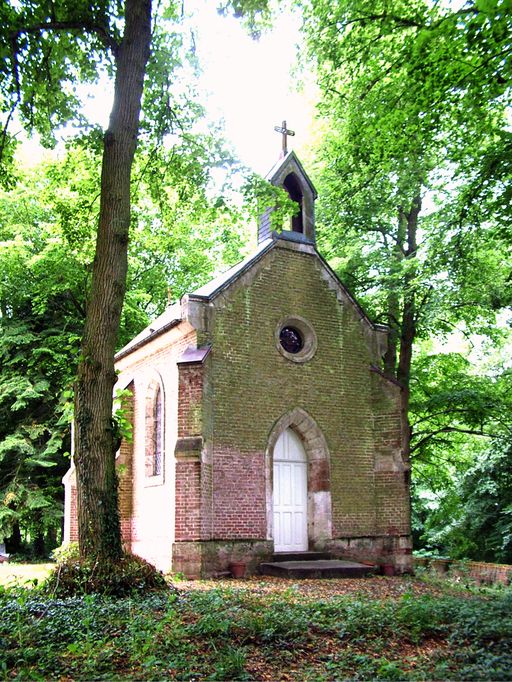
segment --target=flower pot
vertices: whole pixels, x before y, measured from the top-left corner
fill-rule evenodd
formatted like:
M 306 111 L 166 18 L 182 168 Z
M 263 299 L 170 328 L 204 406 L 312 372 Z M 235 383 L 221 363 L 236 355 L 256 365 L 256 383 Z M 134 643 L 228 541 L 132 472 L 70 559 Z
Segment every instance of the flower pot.
M 246 566 L 246 562 L 233 562 L 229 564 L 229 569 L 231 573 L 233 578 L 242 578 L 245 576 Z

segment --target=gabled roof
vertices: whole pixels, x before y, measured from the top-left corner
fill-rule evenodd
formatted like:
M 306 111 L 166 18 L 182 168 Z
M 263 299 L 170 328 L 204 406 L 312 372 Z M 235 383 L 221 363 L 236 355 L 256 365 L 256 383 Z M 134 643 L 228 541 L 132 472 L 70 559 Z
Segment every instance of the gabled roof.
M 231 282 L 235 280 L 262 258 L 272 247 L 274 243 L 274 239 L 270 238 L 259 244 L 255 252 L 242 261 L 223 273 L 222 273 L 189 295 L 189 299 L 211 299 L 219 292 L 227 287 Z
M 168 330 L 180 323 L 182 318 L 181 309 L 181 303 L 178 301 L 168 308 L 149 325 L 116 353 L 115 360 L 118 360 Z
M 248 257 L 187 296 L 188 300 L 208 302 L 212 300 L 248 271 L 271 250 L 281 242 L 296 242 L 308 253 L 317 258 L 331 286 L 337 290 L 342 297 L 353 305 L 361 319 L 371 328 L 378 331 L 387 331 L 387 326 L 373 323 L 364 310 L 325 260 L 318 252 L 312 243 L 303 239 L 299 239 L 292 233 L 286 233 L 280 234 L 274 233 L 272 237 L 259 244 L 257 249 Z M 177 302 L 166 310 L 115 355 L 117 361 L 180 323 L 183 320 L 181 302 Z
M 188 300 L 207 302 L 211 301 L 249 270 L 271 250 L 280 244 L 284 246 L 283 242 L 295 242 L 300 250 L 317 258 L 320 265 L 330 286 L 338 292 L 338 300 L 342 298 L 350 302 L 357 311 L 358 315 L 371 329 L 382 332 L 389 330 L 386 325 L 374 323 L 368 316 L 366 312 L 347 288 L 327 262 L 319 253 L 314 244 L 303 236 L 285 230 L 280 234 L 274 232 L 272 237 L 260 243 L 257 250 L 249 257 L 189 295 Z

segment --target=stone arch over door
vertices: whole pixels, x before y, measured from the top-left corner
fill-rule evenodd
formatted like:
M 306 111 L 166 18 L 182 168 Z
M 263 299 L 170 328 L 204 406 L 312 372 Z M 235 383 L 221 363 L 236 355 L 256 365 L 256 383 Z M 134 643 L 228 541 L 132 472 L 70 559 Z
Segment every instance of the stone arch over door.
M 324 435 L 313 418 L 303 408 L 296 408 L 280 417 L 271 430 L 265 455 L 266 505 L 267 531 L 267 539 L 273 539 L 273 463 L 274 447 L 279 437 L 286 429 L 290 428 L 301 438 L 307 457 L 308 534 L 309 549 L 322 549 L 327 541 L 332 539 L 332 514 L 330 476 L 330 455 Z

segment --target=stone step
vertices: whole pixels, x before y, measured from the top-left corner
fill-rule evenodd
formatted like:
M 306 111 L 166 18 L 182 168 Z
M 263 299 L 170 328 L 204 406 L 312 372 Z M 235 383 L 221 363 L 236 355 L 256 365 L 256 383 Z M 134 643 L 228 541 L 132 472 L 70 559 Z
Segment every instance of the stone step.
M 378 567 L 349 561 L 337 560 L 329 560 L 297 561 L 291 560 L 289 561 L 268 562 L 260 564 L 259 569 L 261 574 L 270 576 L 292 578 L 298 579 L 305 578 L 360 578 L 378 573 Z
M 330 554 L 328 552 L 312 551 L 305 551 L 301 552 L 278 552 L 273 554 L 272 560 L 273 562 L 290 561 L 306 561 L 327 560 L 331 558 Z

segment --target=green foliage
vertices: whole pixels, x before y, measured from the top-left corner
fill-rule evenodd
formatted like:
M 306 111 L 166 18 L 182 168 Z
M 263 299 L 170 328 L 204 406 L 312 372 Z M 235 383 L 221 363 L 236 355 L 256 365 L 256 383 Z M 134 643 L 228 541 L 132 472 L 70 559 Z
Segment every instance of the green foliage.
M 435 354 L 419 354 L 413 368 L 412 381 L 414 388 L 411 401 L 412 423 L 415 438 L 412 451 L 418 462 L 427 462 L 443 456 L 449 461 L 451 450 L 461 451 L 461 444 L 467 440 L 466 435 L 473 436 L 499 437 L 505 433 L 510 412 L 511 374 L 507 369 L 495 376 L 494 372 L 485 375 L 475 373 L 472 363 L 459 352 Z
M 105 678 L 159 679 L 171 675 L 179 679 L 253 679 L 252 660 L 277 677 L 283 670 L 292 675 L 299 664 L 301 680 L 343 679 L 506 679 L 511 664 L 512 606 L 510 590 L 482 598 L 466 593 L 453 597 L 404 594 L 402 598 L 379 600 L 345 596 L 322 600 L 307 599 L 296 589 L 280 595 L 221 588 L 179 594 L 162 592 L 115 599 L 94 594 L 63 599 L 45 597 L 36 591 L 4 591 L 0 593 L 0 665 L 5 675 L 36 678 L 72 677 L 78 680 Z M 222 627 L 213 627 L 214 622 L 225 623 Z M 267 628 L 276 623 L 271 634 Z
M 280 188 L 272 185 L 266 180 L 258 176 L 251 174 L 246 180 L 242 190 L 246 205 L 248 209 L 256 219 L 260 218 L 266 211 L 269 211 L 271 229 L 275 230 L 279 232 L 285 229 L 289 229 L 290 220 L 299 210 L 297 203 L 291 200 L 287 192 Z
M 512 188 L 509 115 L 512 98 L 510 55 L 512 43 L 512 24 L 509 0 L 457 4 L 394 1 L 344 0 L 334 5 L 326 0 L 296 1 L 303 9 L 308 67 L 314 65 L 320 90 L 316 182 L 318 189 L 318 244 L 343 280 L 353 289 L 375 319 L 390 325 L 390 347 L 384 359 L 384 370 L 410 390 L 410 404 L 401 405 L 410 415 L 414 489 L 415 539 L 439 548 L 448 546 L 441 539 L 444 530 L 453 539 L 459 531 L 458 550 L 473 556 L 477 550 L 473 535 L 462 530 L 460 481 L 490 438 L 501 439 L 509 434 L 510 383 L 506 357 L 500 366 L 485 367 L 482 360 L 479 373 L 460 353 L 436 353 L 433 349 L 440 341 L 476 337 L 484 353 L 503 344 L 506 335 L 497 328 L 498 313 L 511 302 L 509 207 Z M 505 539 L 508 527 L 500 523 L 495 530 Z
M 58 539 L 62 515 L 62 477 L 69 464 L 72 384 L 77 365 L 94 244 L 94 233 L 99 201 L 97 190 L 100 156 L 79 146 L 70 149 L 61 160 L 46 162 L 21 178 L 15 190 L 0 195 L 0 537 L 9 537 L 18 526 L 26 539 L 46 538 L 47 548 L 40 541 L 38 551 L 48 552 Z M 209 146 L 209 139 L 189 137 L 170 152 L 162 150 L 138 162 L 128 288 L 119 340 L 121 346 L 148 324 L 151 317 L 164 309 L 170 293 L 174 299 L 204 282 L 217 269 L 239 260 L 244 240 L 241 211 L 230 202 L 228 187 L 224 199 L 211 192 L 212 174 L 223 153 L 219 142 Z M 130 438 L 130 427 L 120 410 L 120 437 Z
M 51 555 L 54 561 L 55 561 L 59 564 L 79 559 L 79 547 L 78 542 L 70 542 L 68 543 L 64 543 L 58 547 L 53 550 Z
M 127 414 L 127 407 L 130 403 L 133 393 L 128 389 L 121 390 L 116 390 L 114 395 L 113 426 L 118 438 L 119 443 L 123 440 L 130 443 L 133 441 L 133 426 L 129 414 Z
M 1 9 L 0 108 L 4 114 L 0 139 L 0 179 L 12 186 L 15 138 L 9 130 L 15 120 L 31 135 L 37 131 L 44 146 L 54 146 L 56 129 L 71 122 L 83 133 L 88 126 L 81 109 L 84 86 L 110 80 L 115 97 L 109 127 L 103 138 L 96 129 L 78 139 L 87 146 L 93 167 L 99 150 L 103 150 L 101 180 L 95 175 L 96 194 L 87 193 L 85 203 L 70 175 L 70 189 L 51 206 L 62 221 L 54 239 L 35 245 L 26 231 L 8 230 L 5 272 L 8 286 L 0 294 L 1 326 L 13 328 L 20 320 L 27 325 L 21 330 L 33 360 L 15 354 L 13 345 L 0 351 L 13 375 L 4 381 L 0 408 L 15 416 L 23 409 L 40 434 L 38 443 L 33 437 L 24 448 L 27 425 L 8 418 L 5 432 L 0 432 L 6 453 L 0 463 L 7 471 L 0 471 L 0 491 L 8 490 L 1 505 L 7 509 L 0 523 L 18 527 L 23 520 L 20 499 L 11 497 L 30 474 L 29 465 L 45 466 L 44 458 L 29 451 L 45 448 L 44 431 L 50 443 L 54 435 L 47 423 L 56 417 L 56 384 L 65 388 L 78 362 L 56 352 L 51 342 L 57 337 L 70 349 L 81 335 L 82 315 L 85 319 L 81 357 L 78 361 L 79 381 L 88 382 L 80 372 L 84 362 L 97 360 L 97 336 L 108 345 L 111 365 L 120 328 L 140 327 L 141 317 L 128 302 L 121 326 L 120 319 L 124 300 L 134 154 L 139 138 L 147 159 L 166 157 L 160 153 L 165 136 L 189 129 L 202 113 L 190 97 L 190 88 L 176 86 L 177 73 L 186 53 L 180 29 L 180 3 L 174 2 L 152 8 L 151 3 L 100 0 L 96 3 L 31 0 L 4 4 Z M 91 552 L 96 545 L 100 554 L 112 546 L 112 556 L 122 551 L 116 508 L 115 477 L 111 475 L 108 494 L 94 508 L 109 517 L 104 525 L 115 529 L 106 542 L 100 533 L 91 533 L 96 517 L 80 520 L 79 536 Z M 95 409 L 105 425 L 112 417 L 109 389 L 106 384 L 104 399 L 87 406 L 87 391 L 77 391 L 77 419 Z M 94 501 L 98 487 L 92 474 L 84 477 L 81 465 L 84 453 L 80 433 L 91 430 L 88 418 L 77 431 L 77 462 L 79 483 Z M 17 289 L 7 290 L 16 279 L 23 283 L 28 273 L 49 278 L 42 297 L 27 297 L 27 286 L 20 287 L 24 301 L 17 301 Z M 266 1 L 235 2 L 235 11 L 255 18 L 267 5 Z M 99 197 L 98 239 L 92 247 L 88 223 L 80 214 L 98 212 Z M 174 150 L 170 153 L 201 172 L 202 155 Z M 201 199 L 206 198 L 204 178 L 197 187 L 191 170 L 185 176 Z M 63 360 L 62 376 L 45 374 L 41 356 L 49 368 Z M 15 375 L 27 376 L 19 398 L 14 399 Z M 107 316 L 98 292 L 111 291 Z M 100 451 L 104 461 L 111 461 L 112 440 Z M 61 249 L 66 241 L 75 249 L 70 258 Z M 77 257 L 76 246 L 87 241 L 90 247 Z M 62 454 L 62 443 L 54 442 L 53 454 Z M 43 393 L 53 387 L 52 400 L 45 402 Z M 90 432 L 87 437 L 101 443 L 99 436 Z M 97 365 L 111 373 L 104 359 Z M 70 301 L 76 309 L 74 315 L 68 311 Z M 94 284 L 88 293 L 90 271 Z M 37 408 L 47 411 L 34 418 Z M 37 519 L 39 537 L 43 523 Z M 23 466 L 17 467 L 16 452 Z
M 82 595 L 96 594 L 114 597 L 122 597 L 155 591 L 166 591 L 170 589 L 162 573 L 156 570 L 154 566 L 137 556 L 126 554 L 117 562 L 98 562 L 91 559 L 79 559 L 72 548 L 62 552 L 63 558 L 57 565 L 52 575 L 45 581 L 44 591 L 53 597 L 66 597 Z
M 510 454 L 510 444 L 497 444 L 483 447 L 469 458 L 465 468 L 459 467 L 453 475 L 453 482 L 446 485 L 436 498 L 430 502 L 431 508 L 428 514 L 423 512 L 422 523 L 418 524 L 419 543 L 452 558 L 456 558 L 505 563 L 512 563 L 512 460 Z M 420 495 L 417 505 L 418 514 L 428 501 Z

